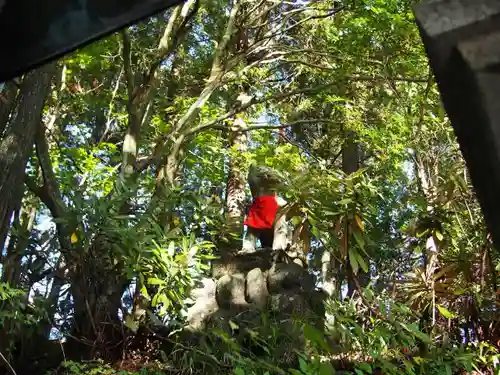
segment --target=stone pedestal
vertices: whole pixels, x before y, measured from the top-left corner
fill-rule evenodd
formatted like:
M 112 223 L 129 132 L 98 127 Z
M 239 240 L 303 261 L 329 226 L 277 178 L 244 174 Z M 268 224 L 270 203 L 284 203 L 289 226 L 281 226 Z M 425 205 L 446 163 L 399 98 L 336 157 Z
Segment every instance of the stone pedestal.
M 284 364 L 290 365 L 296 358 L 294 349 L 300 350 L 303 344 L 302 322 L 323 330 L 324 311 L 323 302 L 324 294 L 316 290 L 314 277 L 308 271 L 301 256 L 297 253 L 275 252 L 268 250 L 261 250 L 250 254 L 232 255 L 216 260 L 213 264 L 213 278 L 204 280 L 200 288 L 195 290 L 193 296 L 197 301 L 188 311 L 188 330 L 193 333 L 212 332 L 216 330 L 224 332 L 239 345 L 240 349 L 256 356 L 262 348 L 257 341 L 271 338 L 275 340 L 278 331 L 279 344 L 269 343 L 275 352 L 271 355 L 275 358 L 280 358 Z

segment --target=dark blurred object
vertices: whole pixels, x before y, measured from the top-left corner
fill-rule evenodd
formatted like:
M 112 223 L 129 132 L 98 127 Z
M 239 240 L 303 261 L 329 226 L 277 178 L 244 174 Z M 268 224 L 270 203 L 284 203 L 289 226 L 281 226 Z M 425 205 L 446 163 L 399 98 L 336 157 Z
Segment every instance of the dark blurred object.
M 496 248 L 500 250 L 500 19 L 500 0 L 428 0 L 415 6 L 414 11 L 429 60 L 439 88 L 444 106 L 450 119 L 459 143 L 488 226 L 492 234 Z
M 0 82 L 4 82 L 48 61 L 59 57 L 102 37 L 181 2 L 182 0 L 8 0 L 0 0 L 0 67 Z

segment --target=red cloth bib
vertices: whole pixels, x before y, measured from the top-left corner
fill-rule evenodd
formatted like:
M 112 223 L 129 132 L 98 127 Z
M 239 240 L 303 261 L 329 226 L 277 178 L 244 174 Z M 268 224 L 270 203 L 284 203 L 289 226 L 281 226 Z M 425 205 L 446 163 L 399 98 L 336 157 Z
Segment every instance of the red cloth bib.
M 269 229 L 273 227 L 274 222 L 278 209 L 278 203 L 275 195 L 268 196 L 263 196 L 255 198 L 248 215 L 243 224 L 253 228 L 264 229 Z

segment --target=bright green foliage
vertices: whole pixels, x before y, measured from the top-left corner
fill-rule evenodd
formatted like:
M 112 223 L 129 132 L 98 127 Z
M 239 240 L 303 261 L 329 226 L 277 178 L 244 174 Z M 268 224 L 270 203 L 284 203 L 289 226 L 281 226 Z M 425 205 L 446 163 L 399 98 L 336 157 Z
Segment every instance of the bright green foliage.
M 171 306 L 175 304 L 182 309 L 184 301 L 190 296 L 189 293 L 194 280 L 198 279 L 208 269 L 207 260 L 214 259 L 210 254 L 210 249 L 214 246 L 210 243 L 195 244 L 194 236 L 183 237 L 180 247 L 176 248 L 175 242 L 171 241 L 167 247 L 161 247 L 153 240 L 154 247 L 148 252 L 141 256 L 141 261 L 139 261 L 139 285 L 143 285 L 141 292 L 145 297 L 151 300 L 151 306 L 159 311 L 160 316 L 164 316 L 168 312 L 172 312 Z M 153 296 L 149 295 L 147 291 L 147 286 L 155 286 L 156 292 Z

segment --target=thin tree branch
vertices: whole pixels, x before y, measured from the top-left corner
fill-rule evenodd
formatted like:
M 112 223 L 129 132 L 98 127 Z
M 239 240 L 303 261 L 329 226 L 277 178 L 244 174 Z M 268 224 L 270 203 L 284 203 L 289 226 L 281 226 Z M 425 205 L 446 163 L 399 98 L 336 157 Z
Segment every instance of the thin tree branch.
M 14 369 L 10 363 L 4 355 L 0 352 L 0 356 L 7 365 L 9 368 L 13 375 L 17 375 L 16 371 Z
M 129 36 L 125 29 L 121 31 L 123 44 L 122 53 L 122 59 L 123 57 L 125 75 L 127 83 L 127 91 L 128 95 L 129 103 L 131 103 L 133 99 L 134 87 L 134 76 L 131 65 L 131 44 Z
M 321 85 L 311 88 L 301 89 L 257 99 L 253 98 L 247 102 L 232 110 L 212 120 L 186 130 L 184 133 L 184 139 L 194 135 L 198 133 L 212 128 L 221 122 L 232 117 L 242 112 L 255 104 L 259 104 L 267 102 L 271 100 L 282 100 L 295 95 L 317 91 L 319 91 L 336 85 L 338 83 L 328 83 L 330 84 Z M 157 142 L 151 157 L 144 160 L 139 164 L 137 169 L 140 173 L 156 162 L 162 156 L 162 151 L 168 142 L 174 138 L 175 130 L 172 131 L 161 137 Z
M 157 55 L 151 65 L 140 86 L 134 88 L 131 83 L 130 69 L 126 69 L 130 61 L 130 53 L 124 55 L 124 60 L 127 76 L 129 97 L 128 106 L 128 115 L 129 115 L 127 132 L 124 139 L 122 150 L 122 161 L 121 176 L 131 176 L 136 169 L 137 165 L 137 146 L 141 128 L 148 114 L 157 79 L 158 69 L 162 62 L 171 55 L 180 41 L 187 33 L 187 25 L 189 21 L 195 14 L 199 6 L 198 0 L 188 0 L 185 4 L 175 7 L 169 19 L 162 37 L 157 48 Z M 179 27 L 175 27 L 180 16 L 182 18 Z M 129 47 L 123 49 L 130 51 Z M 124 48 L 126 44 L 124 39 Z
M 343 79 L 358 81 L 378 81 L 389 80 L 393 82 L 425 83 L 428 83 L 428 78 L 420 77 L 403 77 L 399 76 L 393 77 L 378 76 L 360 75 L 346 75 Z M 286 64 L 297 64 L 304 65 L 309 67 L 327 71 L 334 71 L 335 69 L 331 67 L 321 65 L 307 62 L 300 60 L 286 60 L 280 65 L 282 66 Z
M 202 92 L 199 97 L 173 127 L 169 134 L 163 135 L 157 142 L 151 157 L 142 161 L 137 167 L 138 172 L 143 171 L 160 159 L 164 149 L 169 141 L 180 132 L 182 133 L 182 138 L 185 139 L 201 131 L 209 129 L 219 125 L 220 122 L 229 118 L 241 112 L 255 104 L 263 103 L 272 100 L 280 100 L 298 94 L 320 90 L 324 88 L 333 86 L 334 84 L 323 85 L 318 87 L 298 90 L 286 93 L 258 99 L 253 98 L 249 101 L 209 122 L 201 124 L 190 129 L 183 130 L 197 114 L 203 105 L 207 102 L 213 91 L 219 87 L 221 78 L 225 74 L 222 64 L 222 58 L 233 33 L 236 17 L 240 6 L 239 0 L 235 0 L 232 8 L 224 34 L 217 47 L 213 61 L 209 79 L 205 88 Z M 320 18 L 331 16 L 329 12 L 328 14 L 310 16 L 286 28 L 280 27 L 271 31 L 265 35 L 263 39 L 254 43 L 257 47 L 265 41 L 283 32 L 288 31 L 310 20 Z M 249 52 L 247 50 L 246 53 L 235 57 L 230 61 L 230 65 L 235 66 L 234 62 Z
M 108 106 L 108 110 L 106 122 L 106 126 L 105 130 L 100 138 L 99 143 L 101 143 L 105 138 L 110 128 L 110 126 L 112 122 L 112 118 L 111 118 L 113 110 L 114 104 L 114 100 L 116 96 L 120 86 L 120 82 L 122 78 L 122 76 L 125 70 L 125 67 L 122 67 L 120 71 L 116 80 L 115 86 L 113 90 L 111 98 Z
M 312 20 L 319 19 L 327 18 L 334 14 L 336 12 L 335 11 L 319 15 L 309 16 L 301 20 L 290 26 L 283 29 L 280 28 L 271 34 L 265 35 L 264 38 L 272 38 L 281 34 L 284 34 L 301 25 L 307 22 Z M 306 7 L 305 8 L 296 10 L 296 13 L 300 12 L 305 11 L 309 8 Z
M 229 16 L 225 31 L 217 48 L 215 54 L 212 64 L 210 75 L 204 88 L 196 101 L 190 106 L 186 112 L 177 122 L 169 133 L 158 141 L 151 157 L 145 160 L 137 166 L 137 170 L 141 172 L 160 159 L 164 146 L 176 133 L 180 131 L 198 114 L 200 110 L 221 83 L 221 80 L 225 72 L 222 68 L 222 57 L 232 35 L 236 21 L 236 17 L 240 8 L 240 0 L 235 0 Z M 180 135 L 184 140 L 191 133 L 188 131 Z
M 63 201 L 53 169 L 52 163 L 50 159 L 49 148 L 45 132 L 45 126 L 41 123 L 38 128 L 36 143 L 36 154 L 39 161 L 41 173 L 44 182 L 42 188 L 36 189 L 31 189 L 30 185 L 26 185 L 34 192 L 38 190 L 39 196 L 49 209 L 54 218 L 59 218 L 65 216 L 66 207 Z
M 187 25 L 197 12 L 199 8 L 199 0 L 188 0 L 181 6 L 176 7 L 173 12 L 171 17 L 157 48 L 157 55 L 154 62 L 151 66 L 145 82 L 142 84 L 147 87 L 155 78 L 156 71 L 161 64 L 161 62 L 170 57 L 170 56 L 175 50 L 178 45 L 185 36 L 189 28 Z M 179 14 L 182 18 L 181 22 L 175 33 L 173 31 L 174 26 Z
M 276 125 L 257 125 L 249 126 L 242 128 L 237 129 L 240 132 L 247 132 L 257 130 L 264 130 L 268 129 L 271 130 L 285 128 L 298 125 L 312 124 L 321 123 L 337 123 L 337 122 L 325 119 L 311 119 L 309 120 L 299 120 L 288 123 Z M 212 126 L 211 129 L 222 130 L 228 130 L 230 127 L 220 124 Z
M 218 44 L 213 61 L 210 76 L 209 81 L 214 78 L 218 75 L 221 69 L 221 65 L 222 57 L 224 53 L 233 34 L 233 30 L 235 26 L 236 21 L 236 17 L 239 11 L 241 4 L 240 0 L 234 0 L 233 4 L 226 28 L 223 36 L 221 40 Z
M 43 203 L 45 203 L 44 199 L 42 199 L 43 192 L 42 191 L 42 187 L 38 186 L 36 182 L 31 178 L 28 176 L 26 176 L 24 181 L 29 190 L 36 196 L 40 198 L 41 199 Z
M 253 14 L 259 9 L 261 9 L 262 5 L 267 1 L 265 0 L 260 0 L 260 1 L 247 11 L 247 16 Z M 265 11 L 268 12 L 276 7 L 280 5 L 280 3 L 278 2 L 272 6 L 268 9 Z M 260 13 L 255 19 L 249 22 L 248 21 L 248 19 L 246 19 L 242 20 L 250 24 L 255 20 L 261 16 Z M 258 24 L 257 28 L 259 26 Z
M 301 89 L 269 96 L 258 99 L 254 97 L 247 102 L 232 110 L 212 120 L 194 127 L 187 132 L 187 134 L 193 134 L 211 128 L 218 123 L 229 118 L 230 118 L 254 105 L 259 104 L 265 103 L 274 100 L 279 101 L 290 97 L 296 95 L 318 91 L 334 86 L 338 83 L 336 81 L 335 83 L 331 83 L 317 86 L 309 88 Z

